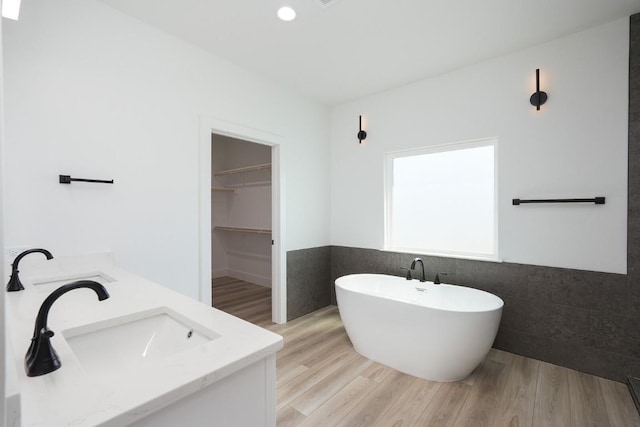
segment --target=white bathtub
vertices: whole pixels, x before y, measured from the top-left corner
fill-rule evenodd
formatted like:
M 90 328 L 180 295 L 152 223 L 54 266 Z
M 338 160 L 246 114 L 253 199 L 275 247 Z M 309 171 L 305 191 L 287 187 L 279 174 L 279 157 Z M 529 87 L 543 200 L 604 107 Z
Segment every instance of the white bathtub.
M 430 282 L 409 281 L 401 277 L 373 274 L 355 274 L 338 278 L 335 282 L 338 307 L 346 330 L 356 351 L 368 358 L 413 376 L 435 381 L 456 381 L 467 377 L 482 361 L 489 351 L 497 333 L 504 303 L 502 299 L 490 293 L 471 288 L 446 284 L 436 285 Z

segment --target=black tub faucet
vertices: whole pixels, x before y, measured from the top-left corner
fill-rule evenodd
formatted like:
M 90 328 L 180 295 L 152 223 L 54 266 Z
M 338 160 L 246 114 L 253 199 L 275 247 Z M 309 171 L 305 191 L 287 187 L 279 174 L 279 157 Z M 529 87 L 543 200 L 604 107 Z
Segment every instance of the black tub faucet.
M 437 285 L 441 284 L 440 277 L 440 275 L 445 276 L 449 275 L 445 272 L 439 272 L 441 273 L 436 273 L 436 275 L 433 282 L 436 286 Z
M 109 298 L 109 294 L 103 285 L 97 282 L 89 280 L 81 280 L 64 285 L 55 290 L 45 299 L 40 308 L 36 318 L 33 337 L 25 357 L 25 369 L 27 376 L 32 377 L 44 375 L 54 371 L 61 367 L 61 362 L 57 354 L 51 344 L 50 338 L 54 336 L 54 332 L 49 329 L 47 325 L 47 319 L 49 311 L 53 303 L 61 296 L 67 292 L 81 288 L 88 288 L 94 290 L 100 301 Z
M 20 280 L 18 273 L 19 273 L 18 266 L 23 257 L 29 254 L 34 253 L 41 253 L 45 255 L 48 260 L 52 259 L 53 255 L 47 250 L 38 248 L 39 249 L 33 249 L 27 250 L 19 254 L 15 259 L 12 264 L 12 270 L 10 278 L 7 284 L 6 290 L 9 292 L 20 291 L 25 289 Z
M 420 262 L 421 268 L 420 282 L 426 282 L 426 277 L 425 273 L 424 264 L 421 258 L 415 258 L 412 262 L 410 268 L 410 270 L 414 270 L 416 268 L 416 264 Z

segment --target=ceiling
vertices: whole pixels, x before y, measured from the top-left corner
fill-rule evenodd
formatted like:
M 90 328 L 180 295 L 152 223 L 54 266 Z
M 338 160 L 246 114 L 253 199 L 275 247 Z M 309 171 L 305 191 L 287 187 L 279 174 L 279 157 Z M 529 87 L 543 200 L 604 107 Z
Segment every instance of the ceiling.
M 640 0 L 385 0 L 333 0 L 328 7 L 321 7 L 321 0 L 100 0 L 111 6 L 245 68 L 249 69 L 324 104 L 333 105 L 389 89 L 547 41 L 603 23 L 640 12 Z M 286 3 L 297 11 L 297 18 L 291 22 L 280 21 L 276 16 L 277 9 Z

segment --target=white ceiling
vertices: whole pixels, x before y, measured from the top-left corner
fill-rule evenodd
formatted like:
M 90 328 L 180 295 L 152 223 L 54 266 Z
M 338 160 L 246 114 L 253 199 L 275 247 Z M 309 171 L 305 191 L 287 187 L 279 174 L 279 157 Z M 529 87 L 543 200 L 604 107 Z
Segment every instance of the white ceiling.
M 640 0 L 352 0 L 334 0 L 330 7 L 322 8 L 319 0 L 100 0 L 109 5 L 243 67 L 250 69 L 327 105 L 333 105 L 398 86 L 540 43 L 639 12 Z M 283 3 L 292 6 L 297 12 L 297 19 L 291 22 L 277 20 L 276 11 Z

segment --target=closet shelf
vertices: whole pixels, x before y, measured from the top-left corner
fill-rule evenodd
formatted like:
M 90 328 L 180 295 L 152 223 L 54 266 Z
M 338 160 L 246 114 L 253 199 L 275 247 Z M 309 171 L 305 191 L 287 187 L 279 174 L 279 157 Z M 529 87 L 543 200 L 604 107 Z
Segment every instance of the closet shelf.
M 211 190 L 215 192 L 235 192 L 235 190 L 234 188 L 222 187 L 212 187 L 212 189 Z
M 232 227 L 214 226 L 213 229 L 216 230 L 234 232 L 250 233 L 257 234 L 271 234 L 272 231 L 267 229 L 251 228 L 236 227 Z
M 271 168 L 271 163 L 266 163 L 268 164 L 263 164 L 246 167 L 239 168 L 220 171 L 214 172 L 213 176 L 222 176 L 239 174 L 249 172 L 262 170 Z

